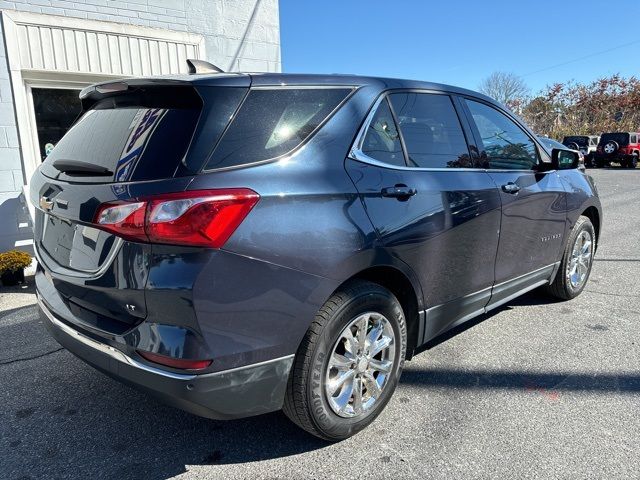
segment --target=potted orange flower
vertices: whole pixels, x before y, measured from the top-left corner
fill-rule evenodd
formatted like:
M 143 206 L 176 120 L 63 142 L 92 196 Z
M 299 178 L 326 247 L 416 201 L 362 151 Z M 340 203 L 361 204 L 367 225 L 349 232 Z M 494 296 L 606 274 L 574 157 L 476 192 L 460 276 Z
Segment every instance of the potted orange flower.
M 21 282 L 24 282 L 24 269 L 31 264 L 31 256 L 25 252 L 16 250 L 12 250 L 4 253 L 0 253 L 0 279 L 5 287 L 6 286 L 15 285 Z

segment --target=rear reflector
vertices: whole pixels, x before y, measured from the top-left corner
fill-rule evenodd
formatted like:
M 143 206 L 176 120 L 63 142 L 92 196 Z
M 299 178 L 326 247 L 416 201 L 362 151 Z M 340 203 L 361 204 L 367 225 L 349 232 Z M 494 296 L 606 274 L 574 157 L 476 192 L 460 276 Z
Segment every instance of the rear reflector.
M 178 369 L 191 370 L 201 370 L 207 368 L 212 364 L 212 360 L 199 360 L 179 359 L 159 354 L 138 350 L 137 353 L 148 361 L 162 365 Z
M 203 190 L 174 193 L 138 199 L 128 202 L 113 202 L 102 204 L 97 211 L 94 222 L 96 226 L 129 240 L 156 243 L 221 248 L 259 200 L 259 195 L 250 189 L 235 189 Z

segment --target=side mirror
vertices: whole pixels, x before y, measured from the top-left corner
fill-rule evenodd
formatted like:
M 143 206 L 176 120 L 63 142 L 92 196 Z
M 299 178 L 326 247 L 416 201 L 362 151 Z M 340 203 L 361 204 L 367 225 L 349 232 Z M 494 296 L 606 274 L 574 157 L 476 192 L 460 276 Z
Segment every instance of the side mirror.
M 551 163 L 554 169 L 561 170 L 578 168 L 579 164 L 579 156 L 578 152 L 567 150 L 553 148 L 552 151 L 552 161 Z

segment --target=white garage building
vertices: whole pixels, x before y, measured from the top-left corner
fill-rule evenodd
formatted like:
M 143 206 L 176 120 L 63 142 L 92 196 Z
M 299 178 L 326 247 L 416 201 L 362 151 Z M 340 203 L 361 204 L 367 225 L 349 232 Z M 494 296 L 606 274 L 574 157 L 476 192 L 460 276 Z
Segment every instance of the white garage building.
M 1 23 L 0 40 L 0 252 L 16 247 L 29 250 L 32 244 L 31 229 L 24 192 L 35 169 L 68 128 L 80 111 L 78 92 L 90 84 L 111 79 L 131 76 L 187 73 L 186 58 L 205 59 L 228 71 L 281 71 L 278 0 L 29 0 L 0 0 Z

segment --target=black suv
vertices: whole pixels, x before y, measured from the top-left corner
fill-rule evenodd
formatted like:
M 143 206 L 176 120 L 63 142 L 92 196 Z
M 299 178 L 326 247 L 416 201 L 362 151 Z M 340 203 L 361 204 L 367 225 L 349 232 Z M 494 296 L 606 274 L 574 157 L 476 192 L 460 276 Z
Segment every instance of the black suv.
M 394 393 L 405 362 L 450 328 L 491 310 L 534 288 L 543 287 L 561 300 L 579 296 L 588 279 L 602 221 L 601 206 L 591 178 L 577 170 L 577 152 L 560 149 L 546 151 L 526 126 L 495 101 L 473 91 L 425 82 L 339 75 L 231 74 L 196 74 L 180 76 L 125 80 L 92 86 L 81 93 L 84 113 L 38 169 L 31 182 L 30 199 L 36 207 L 37 296 L 45 324 L 62 345 L 99 370 L 196 414 L 224 420 L 282 409 L 298 425 L 323 439 L 338 440 L 354 434 L 374 420 Z
M 619 163 L 621 167 L 626 167 L 635 169 L 638 163 L 638 159 L 640 154 L 640 133 L 634 132 L 614 132 L 610 133 L 604 133 L 600 138 L 594 157 L 595 166 L 601 168 L 605 166 L 609 166 L 613 162 Z

